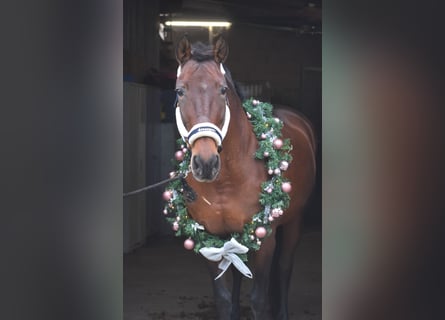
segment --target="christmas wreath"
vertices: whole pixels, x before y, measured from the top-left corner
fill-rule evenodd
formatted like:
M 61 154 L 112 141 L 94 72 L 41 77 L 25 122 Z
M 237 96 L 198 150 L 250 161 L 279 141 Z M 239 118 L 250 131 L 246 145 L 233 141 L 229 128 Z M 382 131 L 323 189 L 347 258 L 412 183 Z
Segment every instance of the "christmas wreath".
M 250 223 L 246 223 L 242 233 L 234 233 L 230 235 L 236 241 L 250 250 L 258 250 L 261 245 L 261 239 L 270 235 L 271 231 L 270 225 L 273 220 L 279 218 L 289 206 L 291 185 L 289 181 L 281 173 L 287 170 L 292 158 L 290 154 L 292 148 L 289 139 L 281 139 L 282 121 L 272 115 L 273 105 L 252 99 L 243 102 L 243 107 L 257 137 L 259 146 L 254 156 L 256 159 L 263 160 L 270 179 L 261 184 L 261 192 L 259 196 L 259 202 L 262 209 L 254 215 Z M 222 247 L 228 240 L 214 235 L 206 231 L 204 227 L 194 220 L 187 212 L 186 199 L 190 190 L 184 179 L 178 179 L 169 183 L 163 195 L 166 204 L 163 212 L 167 220 L 171 224 L 176 236 L 183 236 L 187 238 L 183 244 L 186 249 L 193 250 L 198 253 L 201 248 Z M 176 170 L 171 173 L 171 178 L 180 174 L 186 176 L 190 169 L 190 151 L 182 139 L 177 139 L 178 150 L 173 161 Z M 247 253 L 237 253 L 241 260 L 247 261 Z

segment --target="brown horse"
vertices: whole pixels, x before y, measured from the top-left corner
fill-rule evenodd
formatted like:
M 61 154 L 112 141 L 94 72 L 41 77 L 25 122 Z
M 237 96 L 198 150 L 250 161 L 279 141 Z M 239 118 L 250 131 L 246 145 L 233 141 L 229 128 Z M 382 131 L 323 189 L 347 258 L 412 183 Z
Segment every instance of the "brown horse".
M 200 134 L 190 140 L 192 174 L 187 175 L 186 181 L 197 194 L 196 199 L 187 204 L 188 214 L 211 234 L 225 237 L 235 232 L 242 233 L 244 225 L 252 220 L 253 215 L 260 210 L 259 197 L 262 182 L 267 180 L 268 174 L 262 161 L 254 158 L 254 154 L 258 147 L 258 142 L 231 78 L 222 65 L 228 54 L 228 46 L 222 37 L 218 37 L 213 46 L 199 43 L 192 45 L 185 36 L 176 46 L 176 57 L 179 63 L 176 87 L 178 98 L 177 107 L 181 129 L 188 131 L 202 123 L 219 128 L 219 133 Z M 287 319 L 288 290 L 293 262 L 294 253 L 299 239 L 303 209 L 313 189 L 315 178 L 315 140 L 311 125 L 303 117 L 288 109 L 274 109 L 274 115 L 282 120 L 284 124 L 282 131 L 283 138 L 289 138 L 293 147 L 291 153 L 293 161 L 285 175 L 292 185 L 290 206 L 280 218 L 272 222 L 272 235 L 264 239 L 259 250 L 250 255 L 250 264 L 252 269 L 254 282 L 251 294 L 251 308 L 255 319 Z M 238 319 L 241 274 L 233 267 L 233 286 L 230 292 L 223 277 L 213 280 L 219 273 L 217 263 L 209 261 L 209 268 L 211 273 L 215 298 L 219 319 Z M 279 255 L 273 253 L 279 244 Z M 271 268 L 277 271 L 271 277 Z M 230 112 L 230 120 L 226 117 Z

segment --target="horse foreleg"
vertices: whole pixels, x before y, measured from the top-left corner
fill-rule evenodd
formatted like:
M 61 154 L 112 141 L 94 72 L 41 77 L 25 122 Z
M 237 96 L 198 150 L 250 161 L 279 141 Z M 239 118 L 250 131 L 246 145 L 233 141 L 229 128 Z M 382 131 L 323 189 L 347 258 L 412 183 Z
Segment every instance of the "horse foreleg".
M 255 320 L 266 320 L 273 319 L 272 317 L 268 292 L 269 288 L 269 283 L 271 264 L 275 247 L 275 238 L 273 234 L 264 240 L 259 251 L 257 251 L 254 257 L 254 281 L 251 296 L 251 307 Z
M 231 296 L 230 292 L 227 288 L 225 274 L 216 280 L 215 279 L 221 271 L 218 267 L 218 263 L 213 262 L 208 260 L 208 268 L 209 270 L 213 288 L 214 298 L 215 303 L 218 317 L 219 320 L 226 320 L 230 319 L 232 307 Z
M 288 320 L 288 294 L 292 271 L 295 252 L 300 238 L 300 220 L 298 214 L 296 219 L 283 227 L 281 238 L 281 248 L 277 263 L 278 264 L 277 268 L 278 290 L 274 293 L 278 295 L 277 320 Z
M 242 275 L 241 274 L 236 268 L 232 266 L 232 278 L 233 282 L 232 287 L 232 301 L 231 320 L 238 320 L 240 317 L 240 291 L 242 279 Z

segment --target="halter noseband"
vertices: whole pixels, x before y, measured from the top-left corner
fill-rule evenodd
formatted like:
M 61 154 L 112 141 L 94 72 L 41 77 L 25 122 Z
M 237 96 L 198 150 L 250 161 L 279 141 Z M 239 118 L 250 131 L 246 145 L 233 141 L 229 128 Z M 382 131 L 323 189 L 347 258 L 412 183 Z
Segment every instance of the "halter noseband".
M 227 104 L 225 106 L 225 116 L 224 123 L 222 129 L 212 123 L 208 122 L 202 122 L 195 125 L 188 131 L 185 127 L 182 118 L 181 112 L 179 107 L 176 107 L 176 122 L 178 130 L 184 141 L 188 142 L 190 146 L 199 138 L 204 137 L 209 137 L 213 139 L 216 143 L 218 147 L 221 147 L 223 139 L 224 139 L 227 133 L 230 120 L 230 110 Z
M 224 123 L 222 129 L 210 122 L 202 122 L 195 125 L 189 131 L 186 129 L 182 119 L 180 108 L 176 104 L 176 110 L 175 112 L 177 128 L 183 140 L 192 146 L 194 142 L 198 139 L 202 137 L 209 137 L 213 139 L 216 143 L 219 149 L 222 147 L 222 142 L 225 137 L 227 133 L 230 120 L 230 110 L 226 101 L 225 108 L 225 116 Z M 224 76 L 225 72 L 226 73 L 221 63 L 220 66 L 220 70 Z M 179 77 L 181 70 L 181 66 L 179 66 L 177 72 L 177 76 Z

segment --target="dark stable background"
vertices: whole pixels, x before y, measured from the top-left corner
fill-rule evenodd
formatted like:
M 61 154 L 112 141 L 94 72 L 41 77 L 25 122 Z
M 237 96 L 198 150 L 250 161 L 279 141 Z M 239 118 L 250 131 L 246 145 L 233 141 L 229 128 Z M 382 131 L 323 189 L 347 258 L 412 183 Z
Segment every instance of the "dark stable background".
M 81 2 L 21 2 L 3 3 L 1 8 L 2 70 L 2 195 L 2 297 L 1 301 L 2 319 L 122 319 L 122 1 L 92 1 Z M 443 180 L 443 85 L 440 11 L 436 2 L 347 3 L 335 1 L 335 5 L 324 1 L 323 42 L 323 300 L 326 317 L 335 319 L 443 319 Z M 363 182 L 359 174 L 366 172 L 369 179 L 364 185 L 349 184 L 349 178 Z M 349 212 L 342 204 L 355 204 Z M 376 204 L 385 205 L 381 210 L 372 210 Z M 349 121 L 352 115 L 363 122 Z

